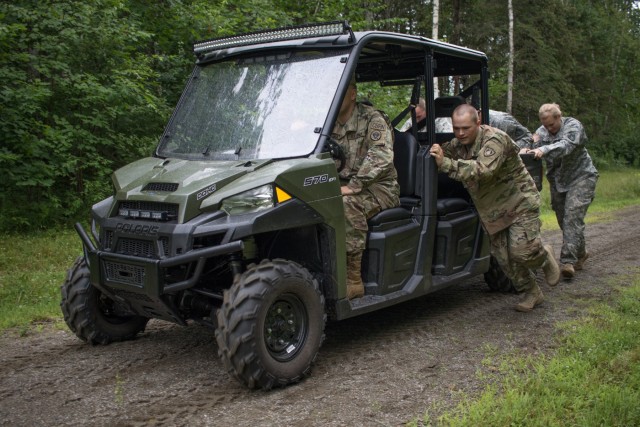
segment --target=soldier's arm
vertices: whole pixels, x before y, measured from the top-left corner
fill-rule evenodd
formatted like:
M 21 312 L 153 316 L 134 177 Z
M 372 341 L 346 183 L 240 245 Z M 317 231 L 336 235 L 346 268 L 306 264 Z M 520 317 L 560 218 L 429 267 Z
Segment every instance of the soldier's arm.
M 534 144 L 533 137 L 530 131 L 523 125 L 516 121 L 515 128 L 516 129 L 515 134 L 515 141 L 519 148 L 532 149 Z
M 505 144 L 500 141 L 496 138 L 492 138 L 482 147 L 477 158 L 469 160 L 453 159 L 446 154 L 440 170 L 448 174 L 453 179 L 466 182 L 476 182 L 482 179 L 492 177 L 505 161 Z
M 456 159 L 456 155 L 454 147 L 450 140 L 440 145 L 442 149 L 442 150 L 445 157 Z
M 541 147 L 543 145 L 543 141 L 546 130 L 543 126 L 541 126 L 532 134 L 533 144 L 531 148 L 534 149 Z
M 533 149 L 534 145 L 534 144 L 533 138 L 530 132 L 529 134 L 522 135 L 522 137 L 515 141 L 519 148 L 532 149 Z
M 556 159 L 567 155 L 583 144 L 584 129 L 580 122 L 574 119 L 565 121 L 562 130 L 562 135 L 550 144 L 539 147 L 545 157 L 549 159 Z
M 504 114 L 502 117 L 502 121 L 501 126 L 495 126 L 507 133 L 514 141 L 520 149 L 526 149 L 528 150 L 534 148 L 533 144 L 534 144 L 532 133 L 514 117 L 509 114 Z
M 348 184 L 349 189 L 355 194 L 359 193 L 364 189 L 379 180 L 380 176 L 385 176 L 393 167 L 393 139 L 392 132 L 387 123 L 381 115 L 376 115 L 370 120 L 365 139 L 365 144 L 368 148 L 367 154 L 356 175 L 352 177 Z

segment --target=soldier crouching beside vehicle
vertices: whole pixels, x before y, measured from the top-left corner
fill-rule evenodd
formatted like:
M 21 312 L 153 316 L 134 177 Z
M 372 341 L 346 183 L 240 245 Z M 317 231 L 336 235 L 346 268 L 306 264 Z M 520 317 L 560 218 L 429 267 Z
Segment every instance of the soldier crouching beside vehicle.
M 441 146 L 435 143 L 430 150 L 440 171 L 448 174 L 451 178 L 462 182 L 470 194 L 485 229 L 489 235 L 492 253 L 507 276 L 512 280 L 517 291 L 525 293 L 514 309 L 527 313 L 545 299 L 536 281 L 535 270 L 542 267 L 547 283 L 553 287 L 559 282 L 560 272 L 551 245 L 542 245 L 540 234 L 540 195 L 532 179 L 519 156 L 519 148 L 506 133 L 487 125 L 481 125 L 477 110 L 472 105 L 464 104 L 457 107 L 452 114 L 452 121 L 455 138 Z

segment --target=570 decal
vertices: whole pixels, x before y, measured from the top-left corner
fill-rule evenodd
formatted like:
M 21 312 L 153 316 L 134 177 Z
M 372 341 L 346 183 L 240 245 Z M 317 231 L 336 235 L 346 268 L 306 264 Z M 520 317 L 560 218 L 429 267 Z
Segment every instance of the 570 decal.
M 304 181 L 303 185 L 306 186 L 331 182 L 335 181 L 336 179 L 335 177 L 331 177 L 330 178 L 328 174 L 322 174 L 324 175 L 320 175 L 308 177 L 305 178 Z

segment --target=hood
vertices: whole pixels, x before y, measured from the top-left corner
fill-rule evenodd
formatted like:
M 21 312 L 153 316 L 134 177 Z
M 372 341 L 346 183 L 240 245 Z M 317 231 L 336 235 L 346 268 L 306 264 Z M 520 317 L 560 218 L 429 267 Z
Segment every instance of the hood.
M 117 201 L 134 200 L 145 202 L 151 202 L 177 204 L 179 208 L 180 222 L 194 216 L 197 212 L 202 200 L 243 176 L 270 163 L 270 160 L 248 161 L 201 161 L 174 159 L 145 158 L 127 165 L 113 173 L 113 179 Z

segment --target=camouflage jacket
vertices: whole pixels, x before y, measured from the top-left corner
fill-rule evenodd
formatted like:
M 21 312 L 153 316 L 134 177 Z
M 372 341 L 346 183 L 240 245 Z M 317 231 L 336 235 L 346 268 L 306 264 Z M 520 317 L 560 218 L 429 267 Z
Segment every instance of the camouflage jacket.
M 357 103 L 351 118 L 342 126 L 336 123 L 331 136 L 337 141 L 344 151 L 346 158 L 344 169 L 339 173 L 341 182 L 345 184 L 357 194 L 366 189 L 372 192 L 382 206 L 397 206 L 399 202 L 399 186 L 393 160 L 393 133 L 388 118 L 381 112 L 367 105 Z
M 575 182 L 581 181 L 586 178 L 597 177 L 598 173 L 586 148 L 588 140 L 583 125 L 577 120 L 570 117 L 563 117 L 561 126 L 557 134 L 551 135 L 543 125 L 535 131 L 541 138 L 530 148 L 540 148 L 544 154 L 543 158 L 547 167 L 547 177 L 551 185 L 559 192 L 567 192 Z
M 508 134 L 511 139 L 521 148 L 530 148 L 533 143 L 532 133 L 524 126 L 517 121 L 513 116 L 505 112 L 489 110 L 489 122 L 490 126 L 499 129 Z
M 538 214 L 540 205 L 540 195 L 533 180 L 524 165 L 518 153 L 519 148 L 506 133 L 486 125 L 481 125 L 475 143 L 465 147 L 456 138 L 442 145 L 445 157 L 440 169 L 452 178 L 462 182 L 472 198 L 486 231 L 490 234 L 494 234 L 508 227 L 521 215 Z
M 449 117 L 436 117 L 435 120 L 435 133 L 453 133 L 451 118 Z M 411 129 L 412 125 L 412 118 L 408 118 L 399 130 L 402 132 L 405 132 Z M 417 130 L 417 132 L 427 132 L 427 126 L 425 126 Z

